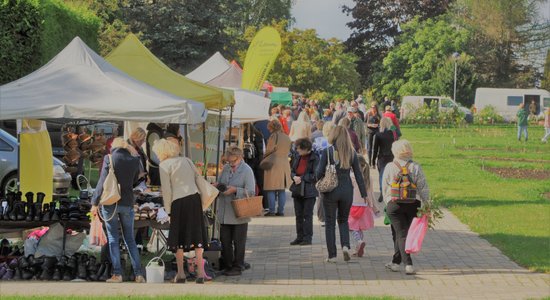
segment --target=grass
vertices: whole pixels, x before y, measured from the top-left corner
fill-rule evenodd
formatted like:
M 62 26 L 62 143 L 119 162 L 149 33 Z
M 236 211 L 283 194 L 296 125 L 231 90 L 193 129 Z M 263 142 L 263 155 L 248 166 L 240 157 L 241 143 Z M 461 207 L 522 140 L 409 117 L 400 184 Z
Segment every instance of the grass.
M 314 300 L 388 300 L 396 300 L 404 298 L 388 297 L 368 297 L 363 296 L 359 297 L 314 297 L 316 296 L 308 297 L 287 297 L 283 296 L 261 297 L 231 296 L 216 296 L 194 295 L 180 296 L 156 296 L 152 297 L 140 296 L 132 296 L 131 299 L 141 300 L 144 299 L 159 299 L 174 300 L 178 299 L 195 300 L 272 300 L 270 299 L 277 300 L 307 299 Z M 125 296 L 97 297 L 91 296 L 87 297 L 77 296 L 62 297 L 44 296 L 38 296 L 34 297 L 26 296 L 3 296 L 1 300 L 23 300 L 30 299 L 51 300 L 95 300 L 128 299 L 129 297 Z
M 543 134 L 542 127 L 529 127 L 529 134 L 531 138 L 528 143 L 516 141 L 516 128 L 512 126 L 491 127 L 474 125 L 467 128 L 418 128 L 404 125 L 403 131 L 404 137 L 412 143 L 415 153 L 415 160 L 420 162 L 426 174 L 432 196 L 449 209 L 463 222 L 502 251 L 506 255 L 521 265 L 535 271 L 550 273 L 550 200 L 543 195 L 550 192 L 550 180 L 518 179 L 506 179 L 486 170 L 485 167 L 499 167 L 546 170 L 550 170 L 550 144 L 543 144 L 539 141 Z M 500 160 L 504 158 L 516 160 Z

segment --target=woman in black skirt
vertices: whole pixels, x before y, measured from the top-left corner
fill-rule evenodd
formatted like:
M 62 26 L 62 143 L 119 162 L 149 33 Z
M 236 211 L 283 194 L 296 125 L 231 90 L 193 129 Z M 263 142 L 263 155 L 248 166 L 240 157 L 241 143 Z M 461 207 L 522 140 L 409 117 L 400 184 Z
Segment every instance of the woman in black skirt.
M 161 187 L 165 210 L 170 214 L 170 229 L 168 239 L 168 246 L 172 252 L 175 252 L 178 272 L 173 281 L 174 283 L 185 282 L 184 263 L 184 252 L 195 250 L 198 275 L 195 283 L 204 283 L 205 275 L 203 261 L 203 249 L 207 242 L 207 230 L 203 221 L 203 216 L 201 198 L 195 182 L 195 177 L 198 172 L 190 159 L 179 156 L 180 150 L 178 145 L 165 139 L 161 139 L 154 144 L 153 149 L 160 161 L 159 170 L 161 181 Z

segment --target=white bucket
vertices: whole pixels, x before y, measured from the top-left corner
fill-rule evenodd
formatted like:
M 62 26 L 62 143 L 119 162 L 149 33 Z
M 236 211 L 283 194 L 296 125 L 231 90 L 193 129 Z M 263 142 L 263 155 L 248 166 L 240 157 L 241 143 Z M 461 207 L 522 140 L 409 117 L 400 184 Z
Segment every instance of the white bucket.
M 146 269 L 146 275 L 147 283 L 164 283 L 164 277 L 165 265 L 163 260 L 159 257 L 155 257 L 150 260 L 145 269 Z M 162 261 L 162 264 L 157 263 Z M 153 265 L 153 262 L 157 262 L 155 263 Z

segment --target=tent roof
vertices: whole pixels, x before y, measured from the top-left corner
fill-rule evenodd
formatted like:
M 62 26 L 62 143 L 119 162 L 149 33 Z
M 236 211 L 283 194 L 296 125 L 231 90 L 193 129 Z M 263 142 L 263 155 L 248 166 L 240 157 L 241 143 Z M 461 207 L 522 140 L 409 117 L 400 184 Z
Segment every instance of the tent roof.
M 290 92 L 272 92 L 270 95 L 271 100 L 273 103 L 280 104 L 288 104 L 292 103 L 292 93 Z
M 101 120 L 124 120 L 181 123 L 198 123 L 203 122 L 206 116 L 204 105 L 198 102 L 182 99 L 168 93 L 156 89 L 142 82 L 136 80 L 112 66 L 87 46 L 80 38 L 76 37 L 57 55 L 48 63 L 36 71 L 16 81 L 0 86 L 0 119 L 35 118 L 33 119 L 60 118 Z
M 234 65 L 231 64 L 228 69 L 211 80 L 206 83 L 213 86 L 221 87 L 234 88 L 240 88 L 242 84 L 242 73 L 243 71 Z
M 106 60 L 121 70 L 133 77 L 157 88 L 175 95 L 204 103 L 208 109 L 222 109 L 234 103 L 234 95 L 233 91 L 210 86 L 190 79 L 172 70 L 149 51 L 138 39 L 135 35 L 131 34 L 126 37 L 124 41 L 106 57 Z
M 235 89 L 235 95 L 236 103 L 234 109 L 233 118 L 240 123 L 254 122 L 261 120 L 267 120 L 269 117 L 269 111 L 271 100 L 262 96 L 258 93 L 246 90 L 240 89 Z M 228 118 L 230 113 L 227 110 L 222 113 Z
M 186 75 L 190 79 L 205 83 L 210 81 L 224 72 L 232 65 L 218 52 L 217 52 L 209 58 L 193 71 Z

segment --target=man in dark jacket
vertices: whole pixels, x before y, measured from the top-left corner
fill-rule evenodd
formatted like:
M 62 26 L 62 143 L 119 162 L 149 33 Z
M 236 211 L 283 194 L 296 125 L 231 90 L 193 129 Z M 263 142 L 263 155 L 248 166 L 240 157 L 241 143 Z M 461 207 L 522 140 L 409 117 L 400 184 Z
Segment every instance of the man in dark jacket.
M 291 161 L 291 174 L 293 182 L 290 188 L 294 202 L 294 206 L 296 218 L 296 230 L 297 238 L 289 244 L 294 245 L 311 245 L 312 241 L 313 229 L 312 221 L 313 217 L 313 210 L 318 193 L 315 186 L 316 180 L 315 173 L 315 169 L 319 161 L 318 155 L 312 151 L 312 143 L 310 139 L 304 138 L 295 141 L 296 151 Z

